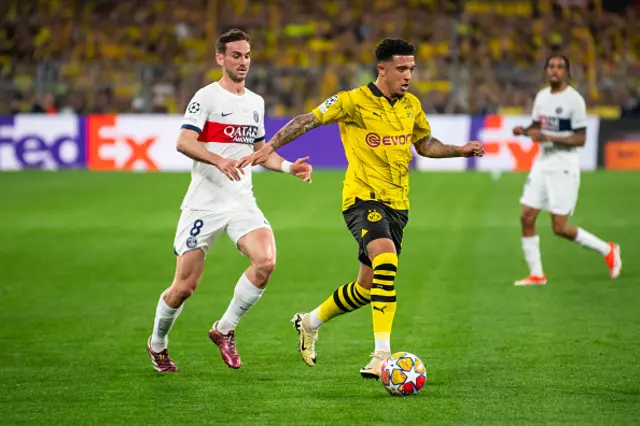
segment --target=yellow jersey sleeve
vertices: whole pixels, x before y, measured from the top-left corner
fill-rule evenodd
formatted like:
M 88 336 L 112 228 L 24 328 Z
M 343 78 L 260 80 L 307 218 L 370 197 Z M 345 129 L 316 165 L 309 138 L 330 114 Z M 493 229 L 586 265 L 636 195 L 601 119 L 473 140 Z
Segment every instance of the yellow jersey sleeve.
M 415 143 L 425 138 L 429 138 L 431 135 L 431 130 L 430 125 L 424 112 L 419 105 L 419 109 L 415 119 L 412 138 L 412 142 Z
M 318 118 L 323 125 L 347 120 L 353 118 L 356 112 L 356 109 L 349 92 L 341 92 L 329 98 L 319 106 L 313 110 L 314 115 Z

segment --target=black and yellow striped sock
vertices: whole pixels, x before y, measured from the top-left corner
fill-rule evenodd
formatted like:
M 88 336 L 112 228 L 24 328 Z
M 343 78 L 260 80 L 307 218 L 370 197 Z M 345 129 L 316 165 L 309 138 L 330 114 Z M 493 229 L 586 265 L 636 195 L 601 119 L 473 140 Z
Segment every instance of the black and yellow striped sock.
M 398 264 L 398 256 L 394 253 L 382 253 L 374 258 L 372 263 L 374 275 L 371 291 L 371 302 L 373 317 L 373 329 L 376 342 L 376 350 L 390 351 L 390 336 L 393 322 L 397 306 L 394 282 L 396 276 Z
M 318 315 L 318 319 L 324 323 L 335 317 L 358 309 L 366 305 L 370 302 L 370 291 L 361 286 L 356 282 L 351 282 L 336 289 L 332 295 L 328 298 L 319 306 Z

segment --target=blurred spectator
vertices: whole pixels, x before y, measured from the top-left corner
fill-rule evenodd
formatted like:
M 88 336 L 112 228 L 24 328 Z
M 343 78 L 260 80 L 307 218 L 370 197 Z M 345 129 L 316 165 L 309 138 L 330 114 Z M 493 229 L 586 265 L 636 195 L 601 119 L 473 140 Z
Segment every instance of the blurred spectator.
M 405 37 L 416 44 L 418 68 L 412 90 L 423 102 L 428 113 L 524 113 L 530 110 L 532 95 L 544 84 L 543 61 L 551 52 L 561 52 L 571 57 L 574 86 L 585 95 L 592 112 L 613 116 L 636 114 L 638 98 L 626 95 L 630 86 L 635 94 L 640 80 L 640 30 L 637 1 L 625 0 L 610 2 L 587 0 L 506 0 L 502 1 L 422 0 L 318 0 L 312 3 L 301 0 L 237 0 L 227 3 L 211 0 L 137 1 L 6 0 L 0 4 L 0 100 L 0 113 L 32 112 L 53 113 L 57 111 L 67 113 L 153 112 L 180 113 L 196 89 L 221 77 L 215 61 L 214 41 L 221 32 L 238 26 L 252 35 L 252 68 L 247 85 L 265 97 L 268 115 L 292 115 L 311 108 L 339 90 L 365 84 L 375 77 L 374 49 L 382 37 Z
M 55 100 L 54 96 L 50 93 L 46 93 L 41 95 L 33 105 L 30 111 L 32 113 L 39 113 L 54 114 L 58 112 L 55 104 Z

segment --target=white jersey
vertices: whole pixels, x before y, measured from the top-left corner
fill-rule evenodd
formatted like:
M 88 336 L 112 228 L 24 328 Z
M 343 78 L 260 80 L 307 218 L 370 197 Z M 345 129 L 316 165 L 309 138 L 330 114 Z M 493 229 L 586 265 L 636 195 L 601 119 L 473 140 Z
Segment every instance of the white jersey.
M 561 93 L 551 93 L 551 89 L 548 87 L 539 91 L 534 101 L 532 115 L 533 121 L 540 122 L 542 133 L 557 137 L 566 137 L 572 135 L 576 130 L 586 128 L 587 122 L 586 105 L 583 97 L 571 86 L 567 86 Z M 543 141 L 540 145 L 540 153 L 533 167 L 545 171 L 557 171 L 562 170 L 579 171 L 579 158 L 578 147 L 572 147 Z
M 221 87 L 217 81 L 198 90 L 187 107 L 181 128 L 191 129 L 199 133 L 198 141 L 203 142 L 207 150 L 222 157 L 237 160 L 251 154 L 255 143 L 263 141 L 265 137 L 264 120 L 264 98 L 245 88 L 244 95 L 235 95 Z M 182 209 L 215 211 L 224 208 L 245 208 L 255 206 L 255 200 L 252 190 L 251 167 L 245 168 L 241 181 L 231 181 L 214 166 L 194 160 L 192 168 L 192 179 L 182 204 Z

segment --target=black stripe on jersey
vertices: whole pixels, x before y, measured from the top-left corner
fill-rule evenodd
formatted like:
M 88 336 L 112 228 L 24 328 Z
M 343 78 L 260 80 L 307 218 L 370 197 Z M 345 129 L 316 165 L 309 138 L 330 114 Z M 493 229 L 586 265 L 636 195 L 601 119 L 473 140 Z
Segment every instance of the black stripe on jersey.
M 258 143 L 263 141 L 265 140 L 265 136 L 259 138 L 256 138 L 254 141 L 254 143 Z
M 196 126 L 188 124 L 183 124 L 181 127 L 181 129 L 186 129 L 196 131 L 199 135 L 202 131 L 202 130 Z
M 544 117 L 542 121 L 542 130 L 553 131 L 572 131 L 571 122 L 571 118 Z

